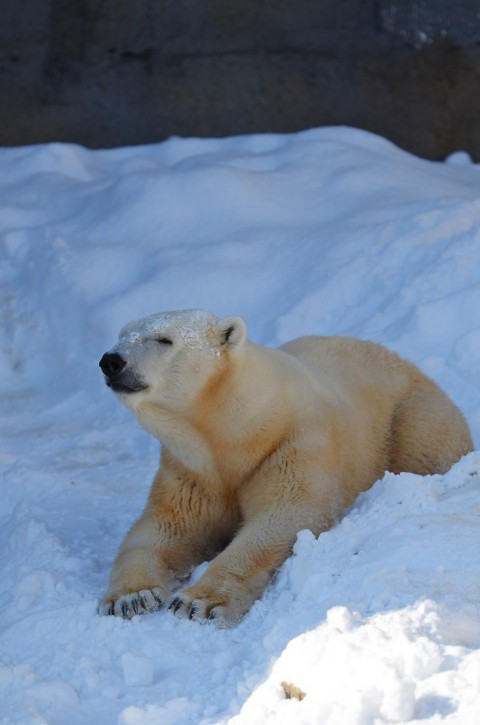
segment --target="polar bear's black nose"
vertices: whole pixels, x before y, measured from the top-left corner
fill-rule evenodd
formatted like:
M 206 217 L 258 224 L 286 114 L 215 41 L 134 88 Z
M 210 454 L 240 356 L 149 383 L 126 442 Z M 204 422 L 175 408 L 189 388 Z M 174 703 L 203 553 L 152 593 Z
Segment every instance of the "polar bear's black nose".
M 115 353 L 105 353 L 101 359 L 99 364 L 104 374 L 108 377 L 112 377 L 116 375 L 121 372 L 126 365 L 126 361 L 119 355 Z

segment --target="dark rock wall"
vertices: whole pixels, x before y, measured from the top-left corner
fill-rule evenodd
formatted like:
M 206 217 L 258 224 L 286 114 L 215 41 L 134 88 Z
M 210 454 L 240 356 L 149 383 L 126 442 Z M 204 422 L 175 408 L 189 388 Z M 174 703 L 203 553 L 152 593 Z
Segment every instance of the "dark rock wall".
M 56 140 L 101 147 L 154 142 L 172 135 L 217 136 L 257 132 L 285 132 L 321 125 L 342 124 L 356 126 L 380 133 L 406 149 L 431 158 L 442 158 L 453 150 L 464 149 L 480 160 L 480 1 L 466 0 L 199 0 L 0 0 L 0 145 L 28 144 Z

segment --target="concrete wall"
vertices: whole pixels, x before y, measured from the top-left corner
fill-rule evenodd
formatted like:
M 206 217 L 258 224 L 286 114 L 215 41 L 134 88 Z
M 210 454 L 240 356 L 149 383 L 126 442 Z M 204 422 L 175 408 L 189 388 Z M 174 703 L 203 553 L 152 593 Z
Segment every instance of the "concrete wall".
M 349 124 L 380 133 L 407 149 L 431 158 L 442 158 L 453 150 L 464 149 L 480 160 L 480 0 L 227 0 L 3 0 L 0 28 L 0 145 L 28 144 L 54 140 L 78 142 L 94 148 L 152 142 L 174 135 L 218 136 L 265 131 L 281 132 L 328 124 Z

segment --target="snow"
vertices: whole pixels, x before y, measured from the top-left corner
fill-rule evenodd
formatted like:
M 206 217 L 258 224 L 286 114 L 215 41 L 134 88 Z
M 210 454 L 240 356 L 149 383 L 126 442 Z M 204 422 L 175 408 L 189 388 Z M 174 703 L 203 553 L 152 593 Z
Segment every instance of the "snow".
M 444 476 L 386 475 L 332 529 L 318 537 L 301 531 L 293 553 L 262 598 L 238 626 L 228 631 L 177 618 L 164 610 L 127 621 L 96 614 L 113 557 L 128 528 L 141 511 L 158 461 L 158 447 L 105 387 L 97 362 L 127 322 L 164 310 L 204 308 L 219 316 L 242 315 L 255 342 L 274 346 L 306 333 L 351 335 L 387 344 L 433 377 L 463 410 L 480 447 L 480 170 L 462 150 L 440 164 L 418 159 L 376 136 L 350 128 L 323 128 L 290 135 L 259 135 L 218 140 L 176 139 L 150 146 L 97 151 L 61 144 L 0 150 L 1 337 L 0 370 L 0 545 L 2 568 L 0 591 L 0 722 L 6 724 L 237 725 L 303 723 L 362 725 L 399 722 L 477 724 L 480 720 L 480 452 L 470 454 Z M 285 698 L 284 680 L 307 694 L 302 701 Z
M 214 324 L 219 321 L 217 317 L 207 310 L 192 309 L 194 310 L 187 310 L 166 311 L 154 314 L 142 319 L 129 322 L 120 332 L 119 337 L 120 345 L 125 345 L 129 348 L 140 343 L 144 337 L 158 338 L 159 336 L 173 332 L 187 345 L 193 349 L 201 349 L 205 346 L 211 347 L 204 333 L 206 324 Z
M 121 657 L 124 679 L 127 686 L 147 686 L 152 684 L 154 680 L 154 666 L 152 660 L 144 655 L 140 652 L 125 652 Z

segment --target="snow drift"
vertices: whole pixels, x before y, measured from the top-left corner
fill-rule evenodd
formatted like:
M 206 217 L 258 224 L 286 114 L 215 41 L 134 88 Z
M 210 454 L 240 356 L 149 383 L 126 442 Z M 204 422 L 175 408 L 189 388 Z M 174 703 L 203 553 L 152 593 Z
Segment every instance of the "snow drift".
M 264 596 L 237 628 L 227 631 L 176 619 L 163 611 L 127 622 L 95 613 L 116 548 L 143 505 L 158 460 L 158 448 L 103 386 L 97 363 L 125 322 L 164 309 L 205 307 L 219 315 L 240 314 L 248 321 L 251 339 L 272 346 L 306 333 L 351 335 L 384 343 L 414 362 L 439 383 L 467 415 L 477 447 L 480 442 L 480 171 L 464 153 L 455 154 L 444 163 L 428 162 L 405 153 L 381 138 L 349 128 L 327 128 L 290 135 L 261 135 L 218 140 L 175 139 L 153 146 L 97 151 L 59 144 L 0 150 L 1 331 L 0 382 L 1 559 L 0 720 L 5 723 L 102 724 L 326 723 L 333 725 L 402 722 L 478 723 L 479 719 L 480 647 L 480 454 L 471 453 L 444 476 L 385 475 L 332 530 L 317 538 L 302 531 L 292 554 Z M 280 682 L 288 680 L 307 694 L 302 701 L 286 699 Z

